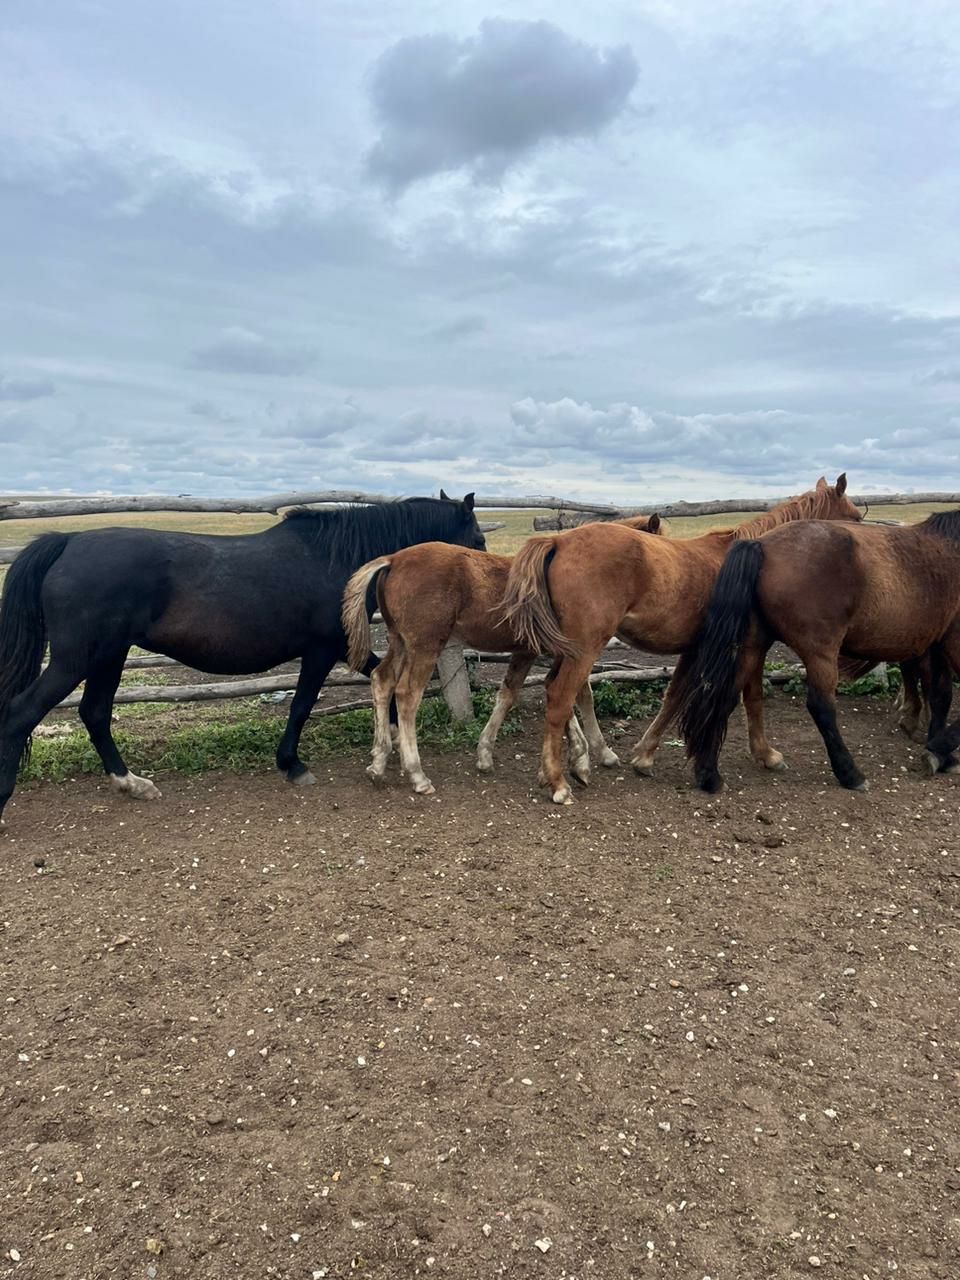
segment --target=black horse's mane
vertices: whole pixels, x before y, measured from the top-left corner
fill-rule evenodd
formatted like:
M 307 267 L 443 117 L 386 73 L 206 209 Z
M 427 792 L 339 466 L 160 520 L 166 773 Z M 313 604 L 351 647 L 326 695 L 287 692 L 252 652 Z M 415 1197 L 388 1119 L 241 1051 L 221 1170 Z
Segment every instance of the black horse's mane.
M 932 514 L 925 520 L 916 526 L 918 530 L 955 541 L 960 541 L 960 509 L 956 509 Z
M 328 556 L 357 564 L 394 551 L 400 546 L 435 540 L 443 541 L 463 530 L 465 514 L 461 503 L 452 500 L 416 497 L 378 504 L 345 506 L 333 509 L 316 509 L 308 507 L 295 507 L 284 512 L 283 520 L 312 546 L 321 546 Z

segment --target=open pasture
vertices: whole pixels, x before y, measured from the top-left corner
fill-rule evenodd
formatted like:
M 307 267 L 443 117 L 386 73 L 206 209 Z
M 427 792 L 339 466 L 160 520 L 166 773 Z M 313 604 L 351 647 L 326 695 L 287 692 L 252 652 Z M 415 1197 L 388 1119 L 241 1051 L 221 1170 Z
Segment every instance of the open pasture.
M 95 779 L 22 786 L 9 805 L 5 858 L 2 1128 L 3 1246 L 19 1251 L 18 1275 L 219 1277 L 401 1276 L 796 1277 L 813 1274 L 947 1280 L 960 1270 L 957 981 L 959 961 L 956 782 L 915 772 L 919 749 L 892 731 L 889 702 L 843 698 L 843 723 L 875 782 L 869 796 L 842 792 L 829 777 L 817 732 L 800 704 L 779 693 L 769 701 L 770 733 L 789 755 L 790 772 L 768 775 L 749 764 L 739 722 L 726 749 L 728 790 L 712 800 L 691 790 L 679 747 L 664 749 L 654 781 L 603 770 L 573 809 L 557 809 L 535 787 L 538 716 L 505 743 L 496 773 L 480 778 L 466 750 L 435 757 L 436 797 L 412 797 L 395 769 L 379 791 L 365 782 L 366 745 L 314 764 L 321 785 L 301 793 L 273 773 L 158 776 L 163 802 L 137 806 Z

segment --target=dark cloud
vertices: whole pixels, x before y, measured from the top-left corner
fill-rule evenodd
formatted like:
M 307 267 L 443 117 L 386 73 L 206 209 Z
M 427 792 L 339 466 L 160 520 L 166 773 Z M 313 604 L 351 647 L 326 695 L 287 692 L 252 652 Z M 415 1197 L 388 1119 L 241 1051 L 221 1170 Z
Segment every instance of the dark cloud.
M 313 353 L 299 348 L 285 347 L 273 344 L 257 332 L 240 327 L 230 327 L 223 330 L 218 338 L 208 344 L 198 348 L 191 354 L 189 363 L 193 368 L 231 374 L 249 374 L 284 377 L 296 376 L 307 372 L 316 359 Z
M 440 33 L 406 38 L 391 46 L 376 63 L 371 80 L 371 98 L 381 126 L 381 136 L 366 157 L 369 174 L 397 192 L 414 181 L 436 173 L 466 168 L 480 178 L 496 178 L 514 161 L 546 140 L 594 134 L 623 111 L 639 73 L 633 53 L 627 45 L 601 50 L 574 39 L 551 23 L 490 19 L 481 23 L 477 36 L 461 40 Z
M 44 397 L 51 396 L 55 393 L 55 385 L 48 379 L 7 378 L 0 374 L 0 401 L 29 401 Z

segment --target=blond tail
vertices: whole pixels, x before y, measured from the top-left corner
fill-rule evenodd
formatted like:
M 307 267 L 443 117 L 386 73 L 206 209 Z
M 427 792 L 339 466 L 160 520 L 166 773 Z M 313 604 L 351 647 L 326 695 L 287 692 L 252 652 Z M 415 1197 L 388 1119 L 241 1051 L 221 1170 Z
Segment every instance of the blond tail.
M 499 613 L 501 621 L 511 627 L 518 641 L 531 652 L 551 654 L 564 657 L 576 657 L 579 652 L 563 633 L 551 602 L 547 578 L 547 567 L 556 549 L 556 536 L 530 537 L 513 559 Z
M 392 557 L 387 556 L 373 560 L 364 565 L 351 576 L 344 591 L 341 614 L 342 624 L 348 643 L 348 664 L 353 671 L 360 671 L 366 663 L 370 650 L 370 620 L 367 608 L 368 591 L 378 575 L 390 566 Z

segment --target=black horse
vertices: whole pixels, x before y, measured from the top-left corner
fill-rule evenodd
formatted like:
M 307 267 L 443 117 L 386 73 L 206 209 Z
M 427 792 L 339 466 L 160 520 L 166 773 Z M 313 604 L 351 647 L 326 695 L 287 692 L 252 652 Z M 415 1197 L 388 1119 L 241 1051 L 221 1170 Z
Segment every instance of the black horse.
M 443 541 L 484 550 L 485 541 L 474 514 L 473 493 L 458 501 L 441 499 L 415 498 L 385 504 L 328 510 L 291 509 L 280 522 L 262 533 L 238 536 L 201 535 L 128 528 L 41 535 L 17 556 L 6 578 L 0 609 L 0 822 L 33 730 L 44 716 L 85 680 L 79 714 L 112 782 L 120 790 L 145 799 L 160 795 L 154 784 L 129 772 L 111 735 L 112 704 L 131 645 L 165 654 L 200 671 L 246 675 L 301 657 L 301 673 L 276 758 L 278 768 L 295 784 L 315 781 L 297 754 L 301 732 L 331 667 L 347 655 L 340 615 L 342 593 L 351 574 L 366 561 L 422 541 Z M 363 671 L 369 676 L 380 660 L 371 652 Z M 51 659 L 40 672 L 48 636 Z

